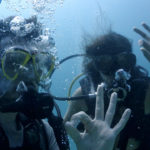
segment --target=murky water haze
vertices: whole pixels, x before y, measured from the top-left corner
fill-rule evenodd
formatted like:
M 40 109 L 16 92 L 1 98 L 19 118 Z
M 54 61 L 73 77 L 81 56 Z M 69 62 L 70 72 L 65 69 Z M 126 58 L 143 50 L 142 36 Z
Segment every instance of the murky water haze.
M 93 37 L 105 32 L 109 29 L 110 25 L 113 30 L 126 36 L 132 41 L 133 45 L 133 50 L 137 57 L 137 63 L 143 66 L 150 71 L 150 65 L 146 59 L 143 56 L 139 49 L 137 42 L 140 37 L 132 31 L 133 26 L 139 27 L 142 30 L 141 23 L 143 21 L 150 24 L 150 0 L 124 0 L 126 1 L 118 0 L 61 0 L 38 0 L 29 0 L 31 1 L 23 0 L 22 1 L 16 0 L 3 0 L 0 6 L 1 13 L 0 14 L 0 18 L 4 18 L 10 15 L 21 15 L 27 17 L 37 14 L 39 18 L 45 25 L 45 27 L 49 27 L 55 40 L 56 45 L 57 53 L 56 53 L 59 59 L 63 58 L 71 54 L 82 53 L 83 45 L 83 38 L 87 33 L 93 36 Z M 52 78 L 52 88 L 51 90 L 54 95 L 61 96 L 67 96 L 68 88 L 73 78 L 81 72 L 81 62 L 82 58 L 76 58 L 71 60 L 64 63 L 54 74 Z M 67 106 L 67 102 L 58 102 L 63 115 L 66 110 Z M 72 143 L 71 149 L 74 150 L 76 149 Z M 77 82 L 73 89 L 74 89 L 78 86 Z

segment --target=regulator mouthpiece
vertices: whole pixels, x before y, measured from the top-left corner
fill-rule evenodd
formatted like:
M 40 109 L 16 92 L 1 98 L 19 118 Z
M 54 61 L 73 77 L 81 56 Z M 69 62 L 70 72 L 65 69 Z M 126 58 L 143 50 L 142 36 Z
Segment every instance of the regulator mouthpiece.
M 125 81 L 129 80 L 131 77 L 131 75 L 127 72 L 123 70 L 125 69 L 118 69 L 115 74 L 115 80 L 118 81 L 122 80 Z
M 122 69 L 119 69 L 116 71 L 114 80 L 112 86 L 112 88 L 108 89 L 107 92 L 108 97 L 110 98 L 111 94 L 114 92 L 116 92 L 118 95 L 118 101 L 122 101 L 126 98 L 127 94 L 127 93 L 131 91 L 131 87 L 127 82 L 131 77 L 130 73 L 125 71 L 125 70 L 121 68 Z

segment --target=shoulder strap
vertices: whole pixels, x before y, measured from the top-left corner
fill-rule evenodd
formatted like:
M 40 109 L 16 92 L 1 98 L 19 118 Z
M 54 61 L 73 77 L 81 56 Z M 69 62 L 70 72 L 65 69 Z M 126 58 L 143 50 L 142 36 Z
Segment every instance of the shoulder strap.
M 19 115 L 19 119 L 24 127 L 24 139 L 23 148 L 25 149 L 36 150 L 34 149 L 39 150 L 43 150 L 48 149 L 48 141 L 43 122 L 39 119 L 40 120 L 34 119 L 30 119 L 25 116 L 26 115 L 20 114 Z
M 68 137 L 63 123 L 63 119 L 52 114 L 52 115 L 49 116 L 48 121 L 52 128 L 53 128 L 57 143 L 60 149 L 61 150 L 70 150 Z

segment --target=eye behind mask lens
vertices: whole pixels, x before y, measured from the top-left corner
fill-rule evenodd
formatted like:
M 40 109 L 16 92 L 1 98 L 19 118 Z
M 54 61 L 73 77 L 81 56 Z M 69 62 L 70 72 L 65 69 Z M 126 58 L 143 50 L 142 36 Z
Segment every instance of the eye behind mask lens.
M 21 53 L 15 52 L 12 53 L 10 52 L 6 54 L 3 58 L 4 66 L 6 74 L 9 74 L 10 76 L 14 76 L 18 71 L 20 67 L 21 63 L 22 64 L 26 57 L 27 56 Z
M 117 60 L 113 58 L 115 57 L 108 55 L 103 55 L 102 57 L 98 57 L 100 58 L 96 60 L 94 65 L 96 69 L 97 70 L 103 72 L 103 73 L 108 75 L 114 73 L 115 71 L 116 70 L 120 68 L 118 65 L 117 61 L 115 61 Z
M 135 66 L 136 62 L 136 56 L 135 55 L 131 53 L 126 53 L 128 54 L 125 53 L 121 55 L 118 55 L 118 59 L 117 57 L 118 63 L 120 67 L 121 68 L 126 69 L 124 70 L 128 71 Z

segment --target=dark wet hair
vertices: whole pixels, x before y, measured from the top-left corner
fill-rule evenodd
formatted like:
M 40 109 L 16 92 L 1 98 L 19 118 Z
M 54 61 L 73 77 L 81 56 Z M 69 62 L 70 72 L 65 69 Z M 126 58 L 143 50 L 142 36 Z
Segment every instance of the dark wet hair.
M 120 34 L 110 31 L 110 32 L 104 35 L 100 36 L 94 40 L 93 41 L 93 42 L 88 45 L 85 46 L 85 53 L 88 57 L 88 60 L 85 56 L 83 63 L 83 71 L 87 74 L 89 74 L 94 82 L 97 83 L 101 81 L 99 73 L 94 66 L 94 56 L 107 55 L 115 55 L 123 52 L 127 52 L 132 53 L 132 45 L 130 41 L 124 36 Z M 145 76 L 148 73 L 141 72 L 136 66 L 136 61 L 135 59 L 135 64 L 132 69 L 131 67 L 131 73 L 133 70 L 133 75 L 136 69 L 136 74 L 143 75 Z
M 100 38 L 95 39 L 92 44 L 88 45 L 86 45 L 85 50 L 85 51 L 88 56 L 94 56 L 106 54 L 110 55 L 114 55 L 122 52 L 132 52 L 132 46 L 129 40 L 125 37 L 119 34 L 114 32 L 110 32 L 110 33 L 104 35 L 99 37 Z
M 20 37 L 16 36 L 12 31 L 11 33 L 10 26 L 10 22 L 17 16 L 11 16 L 5 19 L 1 19 L 0 22 L 0 43 L 2 39 L 9 36 L 10 38 L 11 36 L 12 41 L 14 41 L 19 43 L 20 41 L 24 41 L 25 43 L 31 41 L 31 39 L 38 37 L 42 32 L 42 28 L 40 23 L 37 21 L 37 17 L 35 16 L 30 17 L 32 18 L 25 19 L 26 23 L 32 23 L 36 26 L 35 27 L 30 33 L 28 33 L 24 36 Z M 1 50 L 3 48 L 1 44 L 0 47 Z

